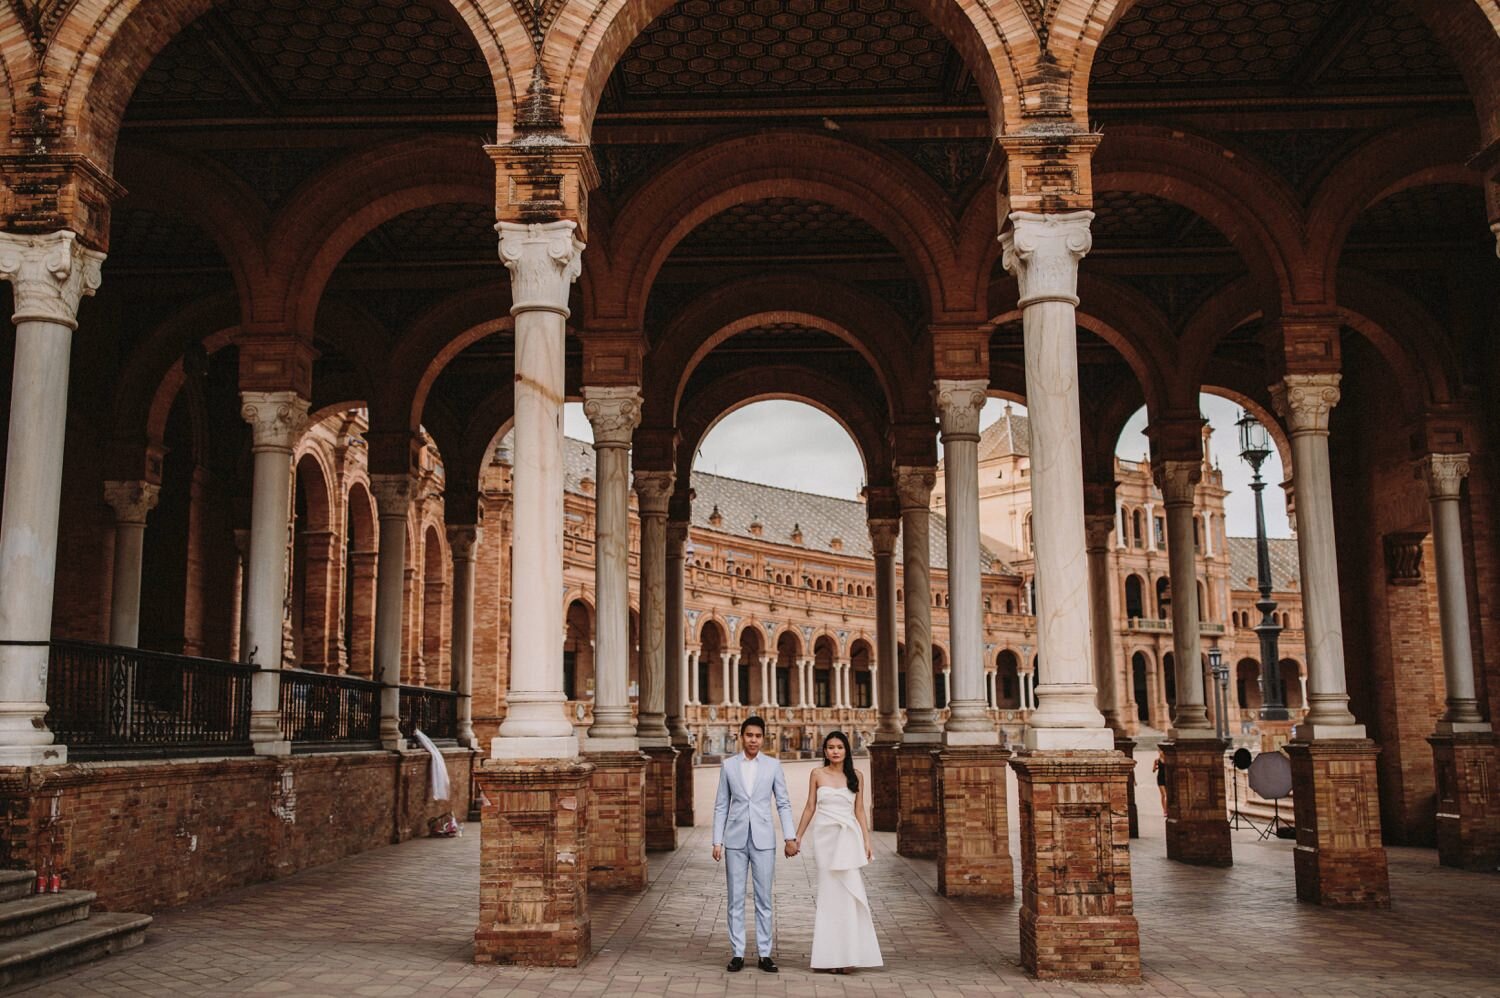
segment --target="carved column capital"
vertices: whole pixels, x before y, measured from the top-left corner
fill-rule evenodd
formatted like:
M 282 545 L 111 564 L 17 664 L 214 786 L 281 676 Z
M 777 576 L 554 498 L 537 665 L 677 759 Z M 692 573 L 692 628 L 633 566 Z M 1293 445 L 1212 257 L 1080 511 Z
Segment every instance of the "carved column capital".
M 921 466 L 897 466 L 894 470 L 895 483 L 902 511 L 917 509 L 929 509 L 932 494 L 936 482 L 936 468 Z
M 675 484 L 675 475 L 672 471 L 658 470 L 637 470 L 633 477 L 633 488 L 636 493 L 641 515 L 666 516 Z
M 1278 415 L 1286 421 L 1290 432 L 1294 435 L 1306 432 L 1328 434 L 1330 412 L 1341 399 L 1340 387 L 1341 375 L 1337 373 L 1287 374 L 1282 381 L 1271 387 L 1272 400 Z
M 979 440 L 980 413 L 987 399 L 988 382 L 984 380 L 966 380 L 938 379 L 933 390 L 933 400 L 939 415 L 943 441 L 958 440 Z
M 1090 225 L 1095 213 L 1084 211 L 1061 214 L 1044 214 L 1018 211 L 1011 214 L 1012 228 L 1001 235 L 1003 266 L 1018 280 L 1020 308 L 1042 301 L 1060 301 L 1077 306 L 1077 275 L 1079 263 L 1092 247 Z
M 876 556 L 893 555 L 900 530 L 900 523 L 899 519 L 871 518 L 868 522 L 873 551 Z
M 160 485 L 145 481 L 131 480 L 127 481 L 105 481 L 104 486 L 104 500 L 114 510 L 117 524 L 145 524 L 148 512 L 157 506 L 160 495 Z
M 450 548 L 451 555 L 454 561 L 471 561 L 475 559 L 477 545 L 483 536 L 482 526 L 474 525 L 457 524 L 446 526 L 446 534 Z
M 1152 469 L 1154 479 L 1163 496 L 1164 505 L 1168 507 L 1176 505 L 1193 505 L 1196 485 L 1202 480 L 1202 462 L 1197 460 L 1163 460 L 1153 464 Z
M 21 235 L 0 231 L 0 278 L 13 284 L 14 309 L 13 322 L 38 321 L 53 322 L 75 330 L 77 310 L 82 297 L 94 294 L 102 282 L 101 267 L 105 254 L 81 246 L 74 231 L 63 230 L 42 235 Z
M 499 247 L 500 257 L 512 275 L 512 314 L 535 310 L 555 312 L 565 317 L 569 315 L 568 300 L 571 283 L 581 274 L 583 243 L 575 237 L 576 223 L 570 220 L 536 224 L 498 222 L 495 227 L 500 234 Z
M 252 451 L 275 450 L 290 452 L 308 423 L 309 402 L 293 391 L 266 392 L 246 391 L 241 393 L 241 416 L 252 428 Z
M 608 387 L 586 386 L 582 389 L 584 413 L 591 423 L 595 447 L 630 447 L 634 431 L 641 421 L 642 398 L 638 387 L 632 386 Z
M 1470 469 L 1470 455 L 1466 453 L 1454 454 L 1442 454 L 1436 453 L 1425 456 L 1419 461 L 1416 476 L 1426 482 L 1429 500 L 1459 499 L 1463 479 L 1468 476 Z
M 1384 535 L 1383 541 L 1387 578 L 1387 583 L 1394 586 L 1419 586 L 1423 580 L 1422 564 L 1424 543 L 1427 535 L 1421 532 L 1403 532 Z
M 370 474 L 370 491 L 376 500 L 378 517 L 382 519 L 393 518 L 403 519 L 407 516 L 413 497 L 413 484 L 410 474 Z
M 1112 514 L 1087 514 L 1085 520 L 1086 547 L 1090 551 L 1107 550 L 1109 535 L 1116 525 L 1116 517 Z
M 666 541 L 670 552 L 674 547 L 680 557 L 689 537 L 690 524 L 684 521 L 669 519 L 666 526 Z

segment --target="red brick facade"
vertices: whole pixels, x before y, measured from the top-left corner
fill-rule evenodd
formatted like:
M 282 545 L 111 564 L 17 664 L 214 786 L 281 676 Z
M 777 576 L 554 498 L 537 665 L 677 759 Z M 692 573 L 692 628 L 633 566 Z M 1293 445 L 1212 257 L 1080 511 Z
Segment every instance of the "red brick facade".
M 1162 764 L 1167 768 L 1166 848 L 1169 859 L 1195 864 L 1224 867 L 1233 863 L 1228 821 L 1226 815 L 1225 766 L 1225 743 L 1215 740 L 1176 740 L 1160 743 Z
M 898 748 L 893 745 L 873 744 L 869 748 L 872 818 L 872 827 L 874 831 L 897 832 L 899 809 L 899 773 L 897 757 Z
M 936 793 L 941 802 L 941 827 L 937 860 L 939 893 L 949 897 L 983 897 L 1008 898 L 1014 895 L 1014 872 L 1009 847 L 1007 789 L 1008 752 L 1000 749 L 978 748 L 946 748 L 935 755 Z
M 1375 759 L 1379 749 L 1370 741 L 1334 741 L 1326 742 L 1292 742 L 1286 748 L 1291 758 L 1297 842 L 1294 857 L 1298 898 L 1330 907 L 1390 907 L 1390 896 L 1385 851 L 1380 839 L 1379 804 Z
M 1492 873 L 1500 868 L 1500 755 L 1494 735 L 1459 735 L 1436 735 L 1431 738 L 1439 786 L 1436 821 L 1437 844 L 1440 861 L 1447 866 Z
M 640 753 L 593 753 L 586 758 L 594 768 L 590 778 L 588 801 L 588 824 L 596 833 L 590 838 L 587 859 L 587 885 L 589 889 L 607 889 L 644 890 L 647 884 L 645 817 L 644 799 L 647 761 Z
M 937 795 L 934 752 L 938 746 L 926 744 L 903 744 L 897 749 L 898 793 L 897 850 L 900 855 L 916 858 L 935 858 L 940 847 L 942 813 Z

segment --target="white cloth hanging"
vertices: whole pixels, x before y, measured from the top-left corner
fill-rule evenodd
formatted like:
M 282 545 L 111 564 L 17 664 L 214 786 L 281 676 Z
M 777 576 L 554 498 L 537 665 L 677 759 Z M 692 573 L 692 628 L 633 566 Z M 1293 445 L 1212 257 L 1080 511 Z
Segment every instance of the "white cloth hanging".
M 448 800 L 450 792 L 450 780 L 445 759 L 433 742 L 418 728 L 412 735 L 431 756 L 430 775 L 430 791 L 432 800 Z

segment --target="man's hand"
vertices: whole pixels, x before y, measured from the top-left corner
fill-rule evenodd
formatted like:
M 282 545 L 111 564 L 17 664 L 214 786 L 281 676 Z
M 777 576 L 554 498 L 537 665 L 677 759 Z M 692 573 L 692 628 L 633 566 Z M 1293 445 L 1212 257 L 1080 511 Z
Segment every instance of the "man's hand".
M 787 858 L 791 858 L 797 856 L 800 850 L 797 840 L 793 839 L 789 839 L 785 841 L 785 847 L 784 851 Z
M 713 858 L 716 863 L 721 861 L 723 856 L 723 848 L 722 844 L 714 844 L 712 851 Z

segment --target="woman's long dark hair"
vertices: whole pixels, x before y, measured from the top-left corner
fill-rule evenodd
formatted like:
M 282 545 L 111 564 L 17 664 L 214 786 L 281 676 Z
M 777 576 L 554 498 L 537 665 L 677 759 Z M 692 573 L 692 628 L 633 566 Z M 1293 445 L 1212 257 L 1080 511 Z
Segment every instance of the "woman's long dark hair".
M 848 789 L 855 794 L 859 792 L 859 777 L 854 765 L 852 749 L 848 738 L 843 732 L 836 730 L 827 735 L 824 740 L 822 753 L 825 764 L 827 763 L 826 747 L 831 740 L 837 739 L 842 743 L 845 753 L 843 764 L 843 770 L 846 777 Z

